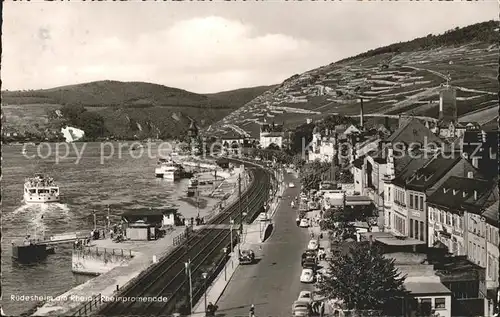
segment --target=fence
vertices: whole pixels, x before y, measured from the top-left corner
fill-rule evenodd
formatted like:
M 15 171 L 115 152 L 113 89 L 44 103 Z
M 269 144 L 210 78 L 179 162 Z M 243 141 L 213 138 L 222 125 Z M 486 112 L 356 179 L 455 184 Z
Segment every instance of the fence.
M 118 256 L 131 258 L 135 257 L 130 249 L 125 250 L 123 249 L 114 249 L 94 247 L 85 247 L 82 249 L 77 249 L 73 252 L 77 257 L 81 257 L 84 258 L 87 256 L 95 255 L 97 256 L 104 255 L 105 257 L 108 255 Z
M 186 238 L 187 236 L 186 231 L 184 231 L 178 235 L 177 236 L 173 238 L 173 244 L 174 246 L 178 246 L 181 245 Z
M 93 295 L 91 300 L 82 305 L 72 316 L 89 316 L 89 314 L 93 311 L 91 310 L 95 310 L 101 305 L 102 301 L 102 297 L 100 293 L 97 295 Z

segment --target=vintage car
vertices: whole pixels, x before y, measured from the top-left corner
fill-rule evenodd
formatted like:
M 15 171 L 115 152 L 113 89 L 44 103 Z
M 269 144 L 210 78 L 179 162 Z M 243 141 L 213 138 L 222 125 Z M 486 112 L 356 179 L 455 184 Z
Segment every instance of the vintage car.
M 253 251 L 251 250 L 241 250 L 239 257 L 239 260 L 240 264 L 253 264 L 255 260 L 255 255 Z

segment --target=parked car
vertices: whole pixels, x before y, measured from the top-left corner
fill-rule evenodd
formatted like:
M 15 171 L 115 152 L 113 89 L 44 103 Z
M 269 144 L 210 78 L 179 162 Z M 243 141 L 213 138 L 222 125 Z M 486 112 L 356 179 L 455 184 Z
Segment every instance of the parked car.
M 294 188 L 295 186 L 295 184 L 291 182 L 289 184 L 289 188 Z
M 313 270 L 313 271 L 316 270 L 318 264 L 317 259 L 316 257 L 307 257 L 303 259 L 301 265 L 302 263 L 302 267 L 305 268 Z
M 302 218 L 299 226 L 302 228 L 308 228 L 309 226 L 309 222 L 307 218 Z
M 259 214 L 259 220 L 262 221 L 266 221 L 268 220 L 268 216 L 266 212 L 263 212 Z
M 302 301 L 310 303 L 315 300 L 312 292 L 310 291 L 301 291 L 299 294 L 297 301 Z
M 309 311 L 310 313 L 310 305 L 308 302 L 300 301 L 296 301 L 293 303 L 292 310 L 292 316 L 297 317 L 308 317 L 310 316 Z
M 319 248 L 319 244 L 317 240 L 315 239 L 311 239 L 308 244 L 307 249 L 310 250 L 317 250 Z
M 239 257 L 239 260 L 240 264 L 253 264 L 255 260 L 255 255 L 253 251 L 251 250 L 241 250 Z
M 308 268 L 304 268 L 302 271 L 300 278 L 300 282 L 305 283 L 313 283 L 314 281 L 315 275 L 314 277 L 314 272 L 312 269 Z

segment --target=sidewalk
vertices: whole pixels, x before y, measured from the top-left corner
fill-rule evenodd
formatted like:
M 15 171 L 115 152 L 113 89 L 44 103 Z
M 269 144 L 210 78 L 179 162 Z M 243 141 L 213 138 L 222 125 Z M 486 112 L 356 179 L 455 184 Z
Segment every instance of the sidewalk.
M 267 228 L 272 222 L 272 218 L 278 208 L 280 202 L 280 198 L 274 197 L 272 202 L 268 211 L 268 221 L 261 221 L 258 217 L 252 224 L 243 226 L 243 234 L 241 238 L 241 244 L 235 246 L 230 258 L 225 267 L 226 271 L 224 276 L 224 270 L 217 276 L 213 283 L 208 287 L 206 295 L 206 302 L 216 304 L 231 279 L 239 264 L 238 258 L 239 250 L 248 249 L 253 250 L 257 259 L 262 258 L 263 254 L 261 246 L 263 234 Z M 204 316 L 205 310 L 205 299 L 203 296 L 193 308 L 193 313 L 190 315 L 198 317 Z M 286 189 L 283 185 L 283 191 Z

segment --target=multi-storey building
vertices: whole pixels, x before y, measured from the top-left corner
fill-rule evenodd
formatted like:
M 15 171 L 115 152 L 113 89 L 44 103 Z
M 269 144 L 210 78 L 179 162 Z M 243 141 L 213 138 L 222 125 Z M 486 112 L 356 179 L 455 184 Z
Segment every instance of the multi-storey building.
M 498 263 L 499 250 L 498 227 L 498 190 L 495 182 L 482 179 L 470 172 L 468 177 L 451 177 L 438 188 L 428 199 L 429 211 L 429 246 L 433 246 L 440 242 L 446 246 L 450 252 L 456 255 L 465 255 L 472 262 L 486 269 L 486 283 L 488 288 L 497 287 L 499 262 Z
M 283 144 L 283 140 L 285 136 L 284 129 L 282 124 L 275 124 L 274 122 L 271 124 L 263 124 L 260 128 L 260 144 L 261 148 L 268 148 L 272 143 L 282 149 Z
M 445 182 L 452 176 L 465 177 L 470 176 L 478 171 L 472 165 L 460 156 L 448 158 L 443 153 L 431 158 L 419 158 L 411 159 L 408 163 L 391 182 L 392 192 L 392 209 L 388 211 L 386 219 L 387 229 L 393 232 L 422 241 L 427 242 L 428 236 L 427 198 L 431 195 Z

